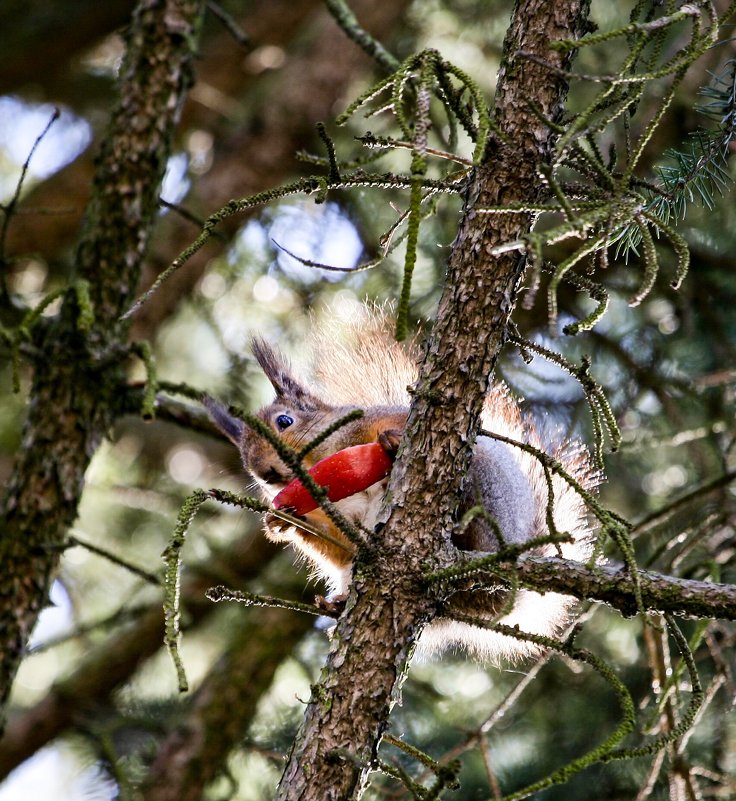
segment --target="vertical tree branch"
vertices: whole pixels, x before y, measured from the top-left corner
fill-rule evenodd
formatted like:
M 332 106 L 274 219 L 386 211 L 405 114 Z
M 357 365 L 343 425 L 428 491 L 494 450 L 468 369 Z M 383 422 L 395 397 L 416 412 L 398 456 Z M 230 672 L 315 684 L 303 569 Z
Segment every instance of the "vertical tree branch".
M 124 378 L 122 360 L 114 357 L 126 343 L 127 328 L 116 321 L 137 287 L 142 261 L 156 213 L 159 189 L 170 150 L 170 142 L 182 102 L 191 81 L 191 65 L 196 49 L 205 0 L 140 0 L 127 33 L 127 53 L 120 74 L 120 96 L 113 111 L 97 166 L 92 195 L 76 258 L 76 289 L 67 293 L 60 317 L 35 335 L 40 353 L 32 381 L 29 413 L 17 462 L 3 500 L 0 537 L 0 704 L 4 707 L 21 657 L 40 610 L 45 606 L 66 531 L 76 516 L 85 471 L 94 452 L 108 430 L 124 395 L 119 389 Z
M 483 401 L 514 304 L 523 263 L 515 254 L 493 255 L 496 246 L 518 238 L 528 230 L 531 220 L 520 215 L 492 218 L 473 211 L 479 205 L 499 205 L 510 202 L 537 203 L 543 190 L 537 174 L 553 146 L 555 131 L 541 119 L 558 120 L 567 91 L 565 79 L 534 62 L 514 57 L 520 49 L 565 70 L 569 59 L 549 50 L 550 40 L 578 37 L 584 33 L 589 9 L 587 0 L 558 4 L 537 0 L 518 0 L 506 39 L 496 101 L 496 123 L 501 134 L 492 139 L 484 160 L 469 182 L 464 213 L 449 261 L 446 285 L 429 343 L 407 426 L 406 441 L 393 470 L 387 498 L 393 508 L 380 533 L 380 549 L 362 556 L 344 615 L 340 618 L 330 658 L 319 687 L 315 689 L 279 789 L 279 801 L 358 798 L 362 794 L 390 709 L 397 698 L 414 643 L 437 603 L 420 587 L 419 576 L 430 567 L 450 563 L 449 537 L 458 507 L 461 483 L 469 465 Z

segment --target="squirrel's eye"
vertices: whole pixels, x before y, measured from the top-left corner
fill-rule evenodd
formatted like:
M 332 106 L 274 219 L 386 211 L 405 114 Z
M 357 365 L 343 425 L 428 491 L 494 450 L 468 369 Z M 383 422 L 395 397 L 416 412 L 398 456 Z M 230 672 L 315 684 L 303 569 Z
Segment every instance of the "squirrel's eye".
M 293 418 L 286 414 L 281 414 L 276 417 L 275 423 L 278 429 L 282 431 L 291 426 L 294 422 Z

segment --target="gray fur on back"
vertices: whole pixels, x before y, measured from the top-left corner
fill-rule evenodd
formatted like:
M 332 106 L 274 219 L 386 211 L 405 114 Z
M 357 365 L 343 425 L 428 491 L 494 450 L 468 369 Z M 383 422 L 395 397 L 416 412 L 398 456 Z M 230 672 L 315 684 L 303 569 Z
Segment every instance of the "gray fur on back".
M 508 446 L 487 437 L 480 437 L 477 442 L 465 492 L 466 502 L 469 506 L 482 505 L 488 514 L 497 523 L 506 544 L 519 544 L 532 538 L 535 519 L 535 501 L 530 484 Z M 473 539 L 472 546 L 476 550 L 497 551 L 500 545 L 491 525 L 481 518 L 477 518 L 469 526 L 468 536 Z

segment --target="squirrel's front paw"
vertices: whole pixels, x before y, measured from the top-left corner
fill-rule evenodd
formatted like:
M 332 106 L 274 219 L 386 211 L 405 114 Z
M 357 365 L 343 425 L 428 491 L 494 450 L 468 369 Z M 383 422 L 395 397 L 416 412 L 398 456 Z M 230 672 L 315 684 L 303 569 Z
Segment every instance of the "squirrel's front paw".
M 347 595 L 331 595 L 327 597 L 320 595 L 315 595 L 315 605 L 328 616 L 335 617 L 339 617 L 345 607 Z
M 294 528 L 294 523 L 287 521 L 272 513 L 267 513 L 264 518 L 264 522 L 267 528 L 272 531 L 281 533 L 290 528 Z M 295 517 L 296 517 L 291 509 L 286 508 L 282 510 L 288 513 Z
M 380 433 L 377 440 L 391 458 L 395 458 L 402 435 L 402 431 L 398 429 L 386 429 Z

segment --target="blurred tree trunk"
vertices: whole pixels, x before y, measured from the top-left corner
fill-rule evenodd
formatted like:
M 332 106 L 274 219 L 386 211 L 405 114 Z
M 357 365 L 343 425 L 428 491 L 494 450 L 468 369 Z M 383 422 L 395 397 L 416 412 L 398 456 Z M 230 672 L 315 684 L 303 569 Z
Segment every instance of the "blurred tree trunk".
M 101 440 L 108 432 L 124 398 L 127 327 L 118 321 L 136 289 L 153 220 L 158 210 L 158 195 L 180 109 L 191 80 L 205 0 L 143 0 L 136 9 L 127 36 L 127 54 L 121 69 L 120 94 L 105 137 L 75 261 L 76 285 L 66 293 L 59 319 L 35 332 L 35 361 L 29 413 L 23 436 L 23 445 L 3 499 L 0 540 L 0 704 L 4 709 L 16 671 L 39 613 L 45 605 L 68 529 L 76 515 L 86 468 Z
M 24 761 L 56 738 L 83 724 L 88 717 L 94 716 L 100 706 L 110 706 L 114 692 L 129 681 L 138 668 L 161 649 L 164 636 L 164 621 L 161 603 L 157 601 L 138 611 L 132 620 L 114 631 L 80 660 L 71 674 L 56 681 L 42 699 L 32 707 L 9 718 L 5 735 L 0 740 L 0 782 Z M 278 552 L 275 545 L 259 536 L 254 538 L 240 538 L 224 551 L 203 564 L 191 566 L 182 586 L 182 605 L 186 612 L 190 631 L 209 619 L 217 607 L 205 597 L 206 589 L 226 579 L 236 586 L 259 575 Z M 282 633 L 291 648 L 300 631 L 290 628 Z M 255 622 L 261 624 L 256 615 Z
M 297 639 L 313 627 L 313 617 L 288 610 L 275 608 L 251 610 L 233 633 L 225 652 L 194 694 L 191 709 L 183 721 L 163 741 L 140 789 L 140 797 L 146 801 L 197 801 L 202 798 L 205 787 L 223 771 L 227 758 L 235 747 L 244 740 L 262 694 L 271 684 L 278 667 L 291 652 Z

